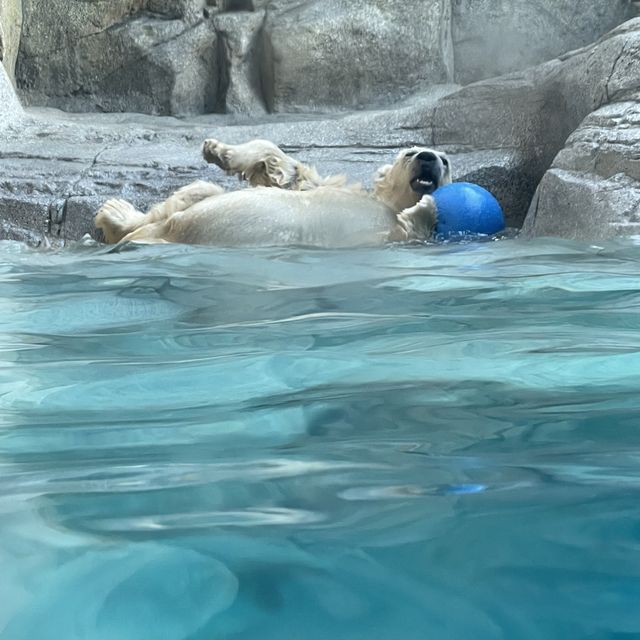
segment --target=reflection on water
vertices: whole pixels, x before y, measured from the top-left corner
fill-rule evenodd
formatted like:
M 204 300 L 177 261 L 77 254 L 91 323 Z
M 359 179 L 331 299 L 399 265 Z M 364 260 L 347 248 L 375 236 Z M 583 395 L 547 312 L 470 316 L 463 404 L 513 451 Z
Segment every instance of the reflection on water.
M 631 242 L 592 247 L 556 241 L 506 242 L 436 247 L 396 247 L 348 252 L 150 247 L 116 253 L 94 248 L 39 254 L 10 243 L 0 244 L 0 640 L 260 640 L 566 639 L 632 638 L 640 635 L 640 519 L 637 506 L 640 487 L 640 248 Z

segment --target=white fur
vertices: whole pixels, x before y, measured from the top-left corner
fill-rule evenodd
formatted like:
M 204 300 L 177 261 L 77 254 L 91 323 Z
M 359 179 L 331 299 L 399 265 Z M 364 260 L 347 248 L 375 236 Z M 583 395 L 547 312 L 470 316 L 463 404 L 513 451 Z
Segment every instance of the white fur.
M 452 181 L 447 155 L 426 148 L 416 147 L 400 152 L 393 164 L 385 165 L 376 173 L 374 194 L 369 194 L 359 185 L 349 185 L 343 176 L 321 177 L 315 169 L 288 156 L 274 144 L 265 140 L 254 140 L 241 145 L 228 145 L 210 138 L 203 145 L 204 158 L 230 174 L 235 174 L 248 181 L 252 188 L 230 192 L 215 184 L 197 181 L 180 189 L 166 200 L 153 206 L 145 216 L 123 199 L 108 200 L 97 213 L 95 223 L 103 232 L 107 243 L 123 241 L 152 242 L 175 242 L 232 246 L 245 245 L 306 245 L 332 248 L 381 244 L 391 241 L 424 240 L 430 237 L 436 222 L 435 204 L 432 197 L 415 190 L 416 182 L 428 170 L 434 178 L 426 183 L 433 188 Z M 427 156 L 429 169 L 425 169 Z

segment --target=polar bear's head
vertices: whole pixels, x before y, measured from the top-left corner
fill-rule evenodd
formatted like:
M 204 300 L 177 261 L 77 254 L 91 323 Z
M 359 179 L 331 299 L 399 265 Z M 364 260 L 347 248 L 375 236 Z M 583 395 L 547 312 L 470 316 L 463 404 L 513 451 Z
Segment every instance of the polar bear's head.
M 392 165 L 387 165 L 378 170 L 375 180 L 375 191 L 377 198 L 383 202 L 393 210 L 398 212 L 413 206 L 425 195 L 430 195 L 439 187 L 451 182 L 451 164 L 447 154 L 423 147 L 413 147 L 400 152 Z

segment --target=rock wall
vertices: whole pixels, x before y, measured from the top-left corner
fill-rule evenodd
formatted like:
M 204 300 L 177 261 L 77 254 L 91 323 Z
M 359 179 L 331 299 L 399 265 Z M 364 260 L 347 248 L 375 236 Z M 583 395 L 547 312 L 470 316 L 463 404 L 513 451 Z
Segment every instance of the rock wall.
M 602 96 L 599 107 L 588 115 L 572 134 L 543 177 L 533 200 L 524 224 L 524 234 L 531 236 L 558 236 L 578 240 L 600 240 L 623 235 L 640 235 L 640 18 L 628 22 L 612 32 L 595 50 L 597 54 L 589 67 L 588 52 L 583 55 L 583 68 L 591 77 L 581 77 L 586 90 Z M 607 71 L 603 81 L 593 82 L 592 71 L 597 60 Z
M 452 29 L 455 57 L 456 81 L 464 84 L 522 69 L 554 58 L 568 51 L 593 43 L 602 35 L 631 17 L 633 12 L 632 4 L 627 0 L 453 0 L 453 16 Z
M 510 226 L 523 227 L 526 234 L 593 239 L 640 232 L 640 19 L 629 20 L 594 43 L 534 67 L 466 86 L 435 84 L 452 77 L 447 2 L 432 2 L 417 31 L 427 32 L 415 53 L 412 41 L 398 42 L 410 29 L 403 20 L 412 0 L 397 2 L 395 11 L 381 12 L 381 2 L 262 0 L 23 0 L 25 11 L 53 12 L 52 23 L 26 20 L 21 52 L 31 51 L 43 68 L 25 66 L 28 56 L 18 60 L 17 73 L 22 85 L 29 79 L 28 97 L 68 108 L 108 111 L 130 109 L 166 114 L 228 110 L 238 115 L 208 115 L 182 120 L 131 114 L 77 114 L 32 110 L 24 114 L 5 69 L 0 65 L 0 161 L 0 236 L 31 240 L 34 236 L 73 239 L 91 230 L 94 211 L 107 197 L 122 196 L 143 209 L 193 179 L 210 177 L 226 184 L 225 178 L 203 163 L 199 153 L 201 141 L 212 133 L 234 144 L 255 137 L 268 137 L 326 174 L 346 172 L 352 180 L 364 181 L 400 148 L 416 144 L 430 144 L 451 153 L 456 179 L 474 181 L 492 190 L 502 203 Z M 403 53 L 397 60 L 379 53 L 387 41 Z M 403 96 L 407 99 L 391 107 L 359 109 Z M 637 5 L 612 1 L 610 9 L 623 12 Z M 358 37 L 359 19 L 368 15 L 366 37 Z M 303 111 L 298 115 L 268 114 L 272 111 Z M 417 70 L 411 70 L 410 55 L 418 56 Z M 356 65 L 338 65 L 345 56 Z M 320 7 L 333 8 L 327 18 Z
M 274 7 L 267 11 L 264 32 L 265 97 L 268 109 L 275 112 L 290 111 L 329 110 L 333 108 L 357 108 L 392 103 L 422 88 L 452 81 L 453 63 L 450 38 L 450 0 L 433 0 L 429 2 L 405 0 L 312 0 L 281 9 Z
M 16 71 L 16 80 L 23 96 L 29 104 L 53 106 L 72 111 L 133 111 L 165 115 L 177 113 L 201 113 L 213 111 L 216 107 L 218 78 L 216 33 L 193 1 L 163 2 L 156 0 L 98 0 L 91 2 L 72 0 L 23 0 L 24 21 L 22 41 Z
M 16 72 L 17 84 L 24 100 L 31 104 L 57 107 L 71 111 L 134 111 L 152 114 L 179 115 L 219 112 L 242 113 L 329 111 L 387 105 L 430 86 L 455 80 L 463 84 L 547 60 L 574 47 L 586 45 L 631 15 L 631 0 L 318 0 L 71 0 L 22 0 L 23 30 Z M 0 0 L 0 7 L 16 7 L 21 0 Z M 0 20 L 6 32 L 8 24 L 0 12 Z M 10 74 L 14 63 L 7 57 Z

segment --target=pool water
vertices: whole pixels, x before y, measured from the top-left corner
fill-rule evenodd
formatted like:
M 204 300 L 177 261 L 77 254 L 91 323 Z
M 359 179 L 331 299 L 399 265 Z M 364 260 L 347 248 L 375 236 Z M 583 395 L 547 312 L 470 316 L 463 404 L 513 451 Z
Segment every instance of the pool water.
M 232 250 L 164 245 L 117 252 L 93 247 L 41 253 L 10 243 L 0 243 L 0 640 L 495 640 L 632 640 L 640 635 L 640 247 L 630 240 L 596 247 L 561 241 L 507 242 L 332 252 L 296 249 Z

